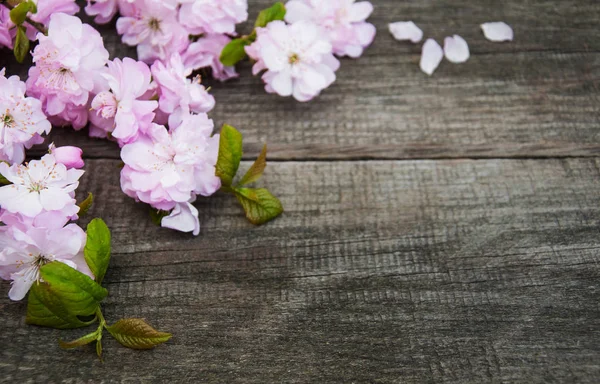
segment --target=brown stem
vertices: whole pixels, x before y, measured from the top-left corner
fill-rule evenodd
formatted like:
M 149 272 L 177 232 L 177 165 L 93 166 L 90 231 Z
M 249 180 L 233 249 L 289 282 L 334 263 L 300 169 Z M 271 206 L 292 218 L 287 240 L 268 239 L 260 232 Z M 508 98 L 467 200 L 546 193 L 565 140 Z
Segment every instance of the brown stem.
M 26 22 L 45 35 L 47 34 L 47 30 L 43 24 L 36 22 L 32 20 L 28 17 L 26 17 L 25 20 Z M 0 1 L 0 3 L 1 3 L 10 10 L 11 10 L 15 7 L 9 3 L 5 1 Z

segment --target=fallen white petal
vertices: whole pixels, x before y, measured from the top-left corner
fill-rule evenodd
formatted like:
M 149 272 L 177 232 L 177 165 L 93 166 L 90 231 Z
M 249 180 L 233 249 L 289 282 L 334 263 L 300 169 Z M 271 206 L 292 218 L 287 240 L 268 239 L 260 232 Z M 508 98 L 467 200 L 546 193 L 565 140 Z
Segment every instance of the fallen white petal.
M 514 37 L 514 33 L 512 28 L 507 24 L 503 22 L 491 22 L 480 25 L 486 38 L 491 41 L 496 42 L 512 41 Z
M 435 40 L 431 39 L 427 39 L 423 46 L 422 51 L 422 55 L 420 63 L 421 70 L 427 74 L 431 76 L 441 62 L 443 58 L 444 54 L 442 48 Z
M 412 21 L 406 22 L 397 22 L 389 24 L 389 30 L 396 40 L 402 41 L 409 40 L 414 43 L 417 43 L 421 41 L 423 37 L 423 33 L 421 29 Z
M 469 47 L 467 43 L 463 38 L 458 35 L 454 35 L 453 37 L 446 37 L 444 41 L 444 50 L 445 56 L 450 62 L 455 63 L 464 63 L 469 59 L 470 55 Z

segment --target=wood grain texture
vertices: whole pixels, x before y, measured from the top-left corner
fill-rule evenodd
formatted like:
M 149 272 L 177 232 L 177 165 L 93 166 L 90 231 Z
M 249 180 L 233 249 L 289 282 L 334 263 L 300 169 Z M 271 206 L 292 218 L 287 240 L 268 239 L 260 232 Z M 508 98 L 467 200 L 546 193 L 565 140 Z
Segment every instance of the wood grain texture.
M 110 293 L 104 311 L 109 322 L 125 316 L 143 317 L 158 328 L 175 333 L 171 342 L 150 352 L 129 351 L 106 339 L 104 364 L 97 361 L 91 348 L 78 351 L 60 351 L 57 338 L 76 338 L 84 331 L 57 331 L 24 325 L 25 304 L 7 300 L 8 283 L 0 283 L 0 382 L 100 382 L 161 382 L 165 381 L 243 383 L 293 382 L 472 383 L 495 382 L 594 383 L 600 373 L 600 238 L 600 161 L 596 159 L 564 159 L 560 160 L 508 160 L 321 162 L 286 162 L 268 167 L 264 184 L 281 198 L 287 212 L 275 222 L 256 229 L 246 222 L 239 207 L 226 195 L 198 203 L 203 228 L 199 238 L 151 226 L 145 209 L 120 193 L 117 160 L 89 160 L 80 192 L 94 191 L 97 201 L 89 215 L 104 217 L 113 232 L 115 254 L 105 280 Z
M 227 122 L 243 131 L 248 145 L 247 159 L 257 155 L 264 141 L 270 144 L 270 158 L 282 160 L 321 159 L 390 159 L 497 158 L 596 156 L 600 153 L 600 104 L 598 99 L 600 74 L 600 31 L 597 27 L 600 5 L 597 1 L 513 0 L 500 1 L 436 0 L 420 1 L 374 0 L 375 12 L 371 20 L 378 28 L 378 37 L 360 60 L 344 59 L 335 84 L 314 101 L 304 104 L 264 93 L 260 78 L 251 76 L 249 62 L 240 66 L 241 78 L 225 84 L 210 82 L 218 104 L 211 115 L 218 127 Z M 415 20 L 429 36 L 442 42 L 444 36 L 457 33 L 465 37 L 471 46 L 472 58 L 465 64 L 457 66 L 445 61 L 431 79 L 418 70 L 421 46 L 395 41 L 387 30 L 387 23 L 400 20 Z M 72 143 L 84 145 L 89 158 L 118 157 L 118 148 L 102 140 L 89 145 L 84 135 L 56 129 L 51 136 L 57 144 Z M 503 20 L 514 26 L 516 41 L 506 44 L 490 43 L 483 36 L 478 25 L 490 20 Z M 123 46 L 112 25 L 101 28 L 107 48 L 116 56 L 133 55 L 134 50 Z M 8 52 L 3 51 L 0 66 L 8 65 L 8 73 L 24 73 L 14 63 Z M 272 1 L 250 1 L 251 19 Z M 239 30 L 248 31 L 248 24 Z

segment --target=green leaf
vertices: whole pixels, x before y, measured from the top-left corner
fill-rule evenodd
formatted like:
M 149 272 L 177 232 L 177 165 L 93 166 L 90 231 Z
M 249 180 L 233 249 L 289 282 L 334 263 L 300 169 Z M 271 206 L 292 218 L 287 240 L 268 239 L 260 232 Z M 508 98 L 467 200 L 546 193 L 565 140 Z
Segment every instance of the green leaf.
M 238 200 L 241 204 L 249 221 L 256 225 L 261 225 L 277 217 L 283 212 L 283 208 L 281 202 L 266 189 L 235 188 L 234 192 Z
M 286 8 L 282 2 L 276 2 L 272 7 L 265 9 L 260 12 L 258 17 L 255 23 L 255 27 L 266 27 L 268 23 L 272 21 L 279 20 L 284 20 L 286 12 Z
M 11 20 L 15 25 L 20 26 L 24 23 L 27 17 L 28 12 L 31 10 L 32 6 L 30 2 L 22 2 L 16 6 L 11 10 L 9 15 Z
M 129 318 L 131 319 L 123 319 L 111 326 L 107 327 L 107 329 L 114 338 L 125 347 L 135 349 L 151 349 L 158 345 L 167 341 L 173 336 L 171 334 L 157 331 L 141 319 Z
M 91 207 L 92 207 L 94 199 L 93 196 L 94 195 L 90 192 L 89 191 L 87 198 L 79 204 L 78 205 L 80 208 L 78 215 L 80 218 L 86 215 Z
M 162 219 L 167 216 L 169 216 L 171 212 L 169 211 L 158 210 L 152 207 L 150 207 L 150 216 L 153 223 L 158 226 L 161 226 Z
M 57 294 L 52 291 L 47 283 L 41 282 L 33 285 L 29 293 L 26 319 L 26 323 L 34 325 L 42 326 L 60 329 L 78 328 L 87 326 L 93 323 L 96 319 L 86 322 L 81 321 L 74 315 L 69 313 L 65 306 L 60 299 Z
M 58 298 L 62 303 L 68 314 L 78 316 L 90 316 L 94 315 L 101 301 L 107 296 L 108 292 L 88 276 L 74 269 L 63 263 L 57 262 L 52 262 L 40 267 L 40 273 L 41 277 L 47 284 L 49 288 Z
M 221 178 L 223 185 L 227 187 L 231 186 L 240 164 L 242 156 L 242 135 L 233 127 L 228 125 L 224 125 L 221 131 L 220 138 L 218 159 L 216 166 L 216 175 Z
M 16 59 L 20 64 L 24 61 L 29 51 L 30 46 L 30 42 L 26 34 L 26 29 L 20 24 L 17 28 L 16 36 L 14 46 L 14 54 Z
M 247 55 L 245 49 L 246 46 L 251 44 L 251 41 L 245 38 L 239 38 L 233 40 L 224 47 L 221 53 L 220 58 L 221 63 L 226 66 L 235 66 L 239 62 L 243 60 Z
M 11 183 L 11 182 L 7 180 L 4 176 L 0 175 L 0 185 L 10 185 Z
M 111 235 L 110 231 L 103 220 L 96 218 L 91 221 L 87 227 L 87 239 L 84 251 L 85 260 L 96 278 L 96 282 L 101 283 L 104 277 L 110 261 L 111 249 Z
M 100 327 L 99 329 L 76 340 L 69 342 L 64 341 L 59 339 L 59 346 L 64 349 L 71 349 L 86 345 L 98 340 L 101 329 Z
M 266 161 L 267 151 L 267 145 L 265 144 L 259 156 L 252 166 L 247 172 L 238 184 L 238 186 L 241 186 L 249 184 L 259 180 L 263 174 L 265 169 L 267 165 Z

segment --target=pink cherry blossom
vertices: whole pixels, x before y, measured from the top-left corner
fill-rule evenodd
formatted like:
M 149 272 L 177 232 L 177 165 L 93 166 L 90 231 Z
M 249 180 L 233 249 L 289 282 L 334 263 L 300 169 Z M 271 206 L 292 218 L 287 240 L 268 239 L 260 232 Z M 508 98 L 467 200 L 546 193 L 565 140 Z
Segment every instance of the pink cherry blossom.
M 90 16 L 95 16 L 94 22 L 100 24 L 104 24 L 110 22 L 117 13 L 119 9 L 119 4 L 120 0 L 87 0 L 87 5 L 85 9 L 86 14 Z
M 27 83 L 28 94 L 41 100 L 46 114 L 51 122 L 57 125 L 71 124 L 75 129 L 82 129 L 87 123 L 88 106 L 91 101 L 90 96 L 99 90 L 104 80 L 101 76 L 101 71 L 109 57 L 108 51 L 104 48 L 102 38 L 96 30 L 87 24 L 83 24 L 79 18 L 60 13 L 52 15 L 49 23 L 48 36 L 38 35 L 39 43 L 33 53 L 33 59 L 35 66 L 30 68 Z
M 77 205 L 72 205 L 68 210 L 64 209 L 55 211 L 43 211 L 34 217 L 25 216 L 19 213 L 12 213 L 2 209 L 0 211 L 0 222 L 4 223 L 6 226 L 19 228 L 22 231 L 27 231 L 27 229 L 32 227 L 39 228 L 61 228 L 66 225 L 69 221 L 73 221 L 78 219 L 78 213 L 80 209 Z
M 234 67 L 227 67 L 222 64 L 220 60 L 220 55 L 223 49 L 231 40 L 228 36 L 219 34 L 212 34 L 202 37 L 190 45 L 182 57 L 186 69 L 198 70 L 202 68 L 211 67 L 213 77 L 221 81 L 225 81 L 239 76 Z
M 159 106 L 160 110 L 167 114 L 178 113 L 205 113 L 213 109 L 215 105 L 215 98 L 207 92 L 205 87 L 201 85 L 199 76 L 193 79 L 187 77 L 193 72 L 184 66 L 181 56 L 174 53 L 165 65 L 159 61 L 155 62 L 151 68 L 152 74 L 158 86 L 159 102 Z
M 335 72 L 339 67 L 339 61 L 332 55 L 332 47 L 328 40 L 323 40 L 316 25 L 310 22 L 300 21 L 290 26 L 281 21 L 273 21 L 264 28 L 257 28 L 257 40 L 251 45 L 246 47 L 246 51 L 251 58 L 257 61 L 253 68 L 255 75 L 266 68 L 267 72 L 262 76 L 266 84 L 265 88 L 268 93 L 276 93 L 282 96 L 292 96 L 302 102 L 312 99 L 336 80 Z
M 10 19 L 9 10 L 4 5 L 0 5 L 0 48 L 3 46 L 12 49 L 13 47 L 13 35 L 10 30 L 14 28 L 14 25 Z
M 92 102 L 90 112 L 90 120 L 94 126 L 113 136 L 122 145 L 135 140 L 139 134 L 147 131 L 151 125 L 155 115 L 154 111 L 158 105 L 157 101 L 143 99 L 146 94 L 151 87 L 151 73 L 149 68 L 145 63 L 126 58 L 122 60 L 118 59 L 108 62 L 108 67 L 103 74 L 111 91 L 104 91 L 95 96 Z
M 53 155 L 55 159 L 56 163 L 64 164 L 67 169 L 75 168 L 78 169 L 82 168 L 85 164 L 82 158 L 83 151 L 80 148 L 72 146 L 65 146 L 57 147 L 52 143 L 49 147 L 49 153 Z
M 121 172 L 121 187 L 127 195 L 161 210 L 171 210 L 182 204 L 194 201 L 197 195 L 210 196 L 222 186 L 220 180 L 215 174 L 215 167 L 218 155 L 219 135 L 211 136 L 214 126 L 212 121 L 205 114 L 193 115 L 182 115 L 179 122 L 171 115 L 169 131 L 163 126 L 155 124 L 146 137 L 142 136 L 136 141 L 123 147 L 121 153 L 125 165 Z
M 24 165 L 14 164 L 10 166 L 5 163 L 0 163 L 0 172 L 11 184 L 0 188 L 0 206 L 5 210 L 12 213 L 17 213 L 32 218 L 45 211 L 64 211 L 66 216 L 73 211 L 76 204 L 74 193 L 79 184 L 78 180 L 83 175 L 84 171 L 75 169 L 68 169 L 65 165 L 57 163 L 53 155 L 49 154 L 38 160 L 34 160 Z
M 6 280 L 12 280 L 12 285 L 8 295 L 11 300 L 19 300 L 23 299 L 33 284 L 40 280 L 40 267 L 53 261 L 61 262 L 93 278 L 93 275 L 86 263 L 83 254 L 83 250 L 86 240 L 86 234 L 77 224 L 70 224 L 62 228 L 41 228 L 31 227 L 24 230 L 13 226 L 3 227 L 0 232 L 0 277 Z
M 180 22 L 193 34 L 235 34 L 235 25 L 242 22 L 246 21 L 248 17 L 248 5 L 247 0 L 183 0 L 180 12 Z
M 42 111 L 42 103 L 37 99 L 30 97 L 25 97 L 26 86 L 25 83 L 21 82 L 18 76 L 13 76 L 7 79 L 4 75 L 6 69 L 0 70 L 0 160 L 7 161 L 11 163 L 22 163 L 25 158 L 25 148 L 31 148 L 32 145 L 43 142 L 42 133 L 49 133 L 51 129 L 51 125 Z
M 117 32 L 122 35 L 122 41 L 131 46 L 137 46 L 138 60 L 151 64 L 156 60 L 165 60 L 173 54 L 183 52 L 189 44 L 189 33 L 178 21 L 178 12 L 170 3 L 156 0 L 136 0 L 131 10 L 117 20 Z
M 364 48 L 368 47 L 374 39 L 376 32 L 375 26 L 365 21 L 373 11 L 373 5 L 367 1 L 354 2 L 356 0 L 330 0 L 326 1 L 316 0 L 292 0 L 287 3 L 285 20 L 289 23 L 294 23 L 300 21 L 311 21 L 323 28 L 333 46 L 333 52 L 339 56 L 349 56 L 356 59 L 362 55 Z

